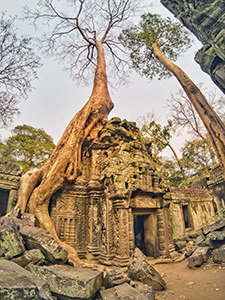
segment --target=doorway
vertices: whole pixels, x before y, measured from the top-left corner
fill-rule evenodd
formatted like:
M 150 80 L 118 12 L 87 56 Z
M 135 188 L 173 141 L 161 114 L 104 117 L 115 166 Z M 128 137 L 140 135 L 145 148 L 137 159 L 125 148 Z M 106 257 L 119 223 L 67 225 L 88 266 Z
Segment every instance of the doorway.
M 9 192 L 8 190 L 0 189 L 0 217 L 6 214 L 7 213 L 8 201 L 9 196 Z
M 134 237 L 135 247 L 138 247 L 146 256 L 150 256 L 155 258 L 159 256 L 160 256 L 159 245 L 159 239 L 157 225 L 157 217 L 156 213 L 153 209 L 149 214 L 149 212 L 135 213 L 135 211 L 133 215 L 134 229 Z

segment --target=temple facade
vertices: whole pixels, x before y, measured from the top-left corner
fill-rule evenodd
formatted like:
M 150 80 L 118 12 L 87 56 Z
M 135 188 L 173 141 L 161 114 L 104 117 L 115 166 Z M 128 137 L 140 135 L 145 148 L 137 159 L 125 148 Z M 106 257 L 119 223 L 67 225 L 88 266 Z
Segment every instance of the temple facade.
M 135 123 L 122 121 L 118 118 L 112 118 L 100 133 L 99 138 L 93 141 L 87 141 L 82 150 L 82 175 L 77 178 L 76 182 L 65 187 L 55 193 L 50 202 L 49 212 L 59 237 L 76 249 L 80 257 L 94 259 L 102 264 L 109 265 L 126 266 L 135 247 L 139 247 L 146 255 L 151 257 L 168 256 L 174 251 L 174 239 L 184 236 L 190 232 L 198 230 L 204 225 L 210 223 L 214 214 L 213 198 L 206 189 L 178 189 L 174 188 L 166 190 L 161 188 L 160 179 L 155 163 L 151 155 L 150 145 L 145 144 Z M 14 171 L 10 176 L 5 165 L 9 164 L 4 162 L 5 166 L 5 171 L 1 173 L 0 188 L 0 201 L 2 214 L 10 210 L 18 188 L 19 171 Z M 8 205 L 5 200 L 8 196 Z

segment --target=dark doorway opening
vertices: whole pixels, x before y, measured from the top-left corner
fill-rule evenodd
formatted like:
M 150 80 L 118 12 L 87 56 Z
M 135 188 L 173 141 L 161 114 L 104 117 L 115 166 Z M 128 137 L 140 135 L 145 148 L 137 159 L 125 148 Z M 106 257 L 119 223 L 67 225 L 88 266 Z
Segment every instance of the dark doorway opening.
M 7 190 L 0 189 L 0 216 L 2 216 L 6 214 L 7 212 L 8 201 L 9 195 L 9 191 Z
M 135 243 L 135 247 L 137 247 L 145 254 L 146 254 L 145 243 L 144 226 L 144 216 L 142 215 L 134 215 L 134 231 Z
M 182 206 L 183 214 L 185 228 L 190 228 L 192 227 L 191 224 L 189 212 L 188 205 L 184 205 Z

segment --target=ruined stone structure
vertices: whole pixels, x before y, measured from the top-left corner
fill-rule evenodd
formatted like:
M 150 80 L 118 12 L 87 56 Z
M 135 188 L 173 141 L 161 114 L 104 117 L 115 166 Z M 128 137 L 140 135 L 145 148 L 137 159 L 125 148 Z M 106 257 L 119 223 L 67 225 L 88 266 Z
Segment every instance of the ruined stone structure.
M 224 24 L 225 12 L 225 5 L 223 0 L 161 0 L 161 3 L 173 13 L 204 45 L 197 53 L 195 59 L 201 66 L 202 70 L 209 74 L 218 87 L 225 93 L 225 28 Z
M 163 255 L 169 255 L 174 249 L 173 239 L 184 235 L 192 230 L 196 230 L 210 221 L 213 214 L 213 199 L 205 189 L 172 189 L 167 192 L 160 187 L 160 180 L 157 174 L 155 163 L 151 156 L 150 145 L 144 144 L 139 131 L 134 122 L 122 121 L 118 118 L 113 118 L 100 133 L 99 140 L 87 142 L 83 149 L 83 167 L 82 174 L 73 185 L 69 185 L 61 189 L 52 197 L 49 208 L 50 214 L 60 239 L 75 247 L 80 257 L 94 258 L 104 265 L 126 266 L 136 245 L 148 256 L 157 257 Z M 18 185 L 18 174 L 17 179 L 15 189 Z
M 214 213 L 212 197 L 205 190 L 193 190 L 185 189 L 176 191 L 174 188 L 169 194 L 160 188 L 159 178 L 156 174 L 156 168 L 149 149 L 149 145 L 145 145 L 142 140 L 138 128 L 133 123 L 113 118 L 101 133 L 99 139 L 92 144 L 87 144 L 83 152 L 83 173 L 73 186 L 68 186 L 56 193 L 51 202 L 50 214 L 60 238 L 76 248 L 80 257 L 85 257 L 89 251 L 100 263 L 108 265 L 126 265 L 136 245 L 147 255 L 155 257 L 162 255 L 168 255 L 173 249 L 173 239 L 176 235 L 180 236 L 185 235 L 187 231 L 200 229 Z
M 21 173 L 20 169 L 15 165 L 8 162 L 6 162 L 0 159 L 0 216 L 4 215 L 11 210 L 12 210 L 13 205 L 12 204 L 14 199 L 16 201 L 17 196 L 17 192 L 19 185 L 19 181 Z

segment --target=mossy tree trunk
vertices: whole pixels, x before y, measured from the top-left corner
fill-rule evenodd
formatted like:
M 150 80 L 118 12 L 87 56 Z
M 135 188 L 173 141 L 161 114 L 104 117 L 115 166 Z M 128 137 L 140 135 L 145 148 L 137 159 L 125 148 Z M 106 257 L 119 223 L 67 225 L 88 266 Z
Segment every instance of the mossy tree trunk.
M 92 93 L 89 99 L 82 109 L 73 117 L 62 136 L 48 161 L 37 171 L 26 173 L 21 179 L 17 206 L 23 214 L 28 206 L 30 212 L 36 216 L 40 223 L 41 227 L 47 230 L 56 240 L 60 242 L 63 247 L 68 253 L 71 260 L 75 263 L 79 260 L 75 249 L 59 240 L 55 229 L 48 212 L 49 202 L 54 193 L 68 183 L 73 183 L 82 171 L 81 157 L 83 144 L 86 139 L 94 139 L 102 128 L 106 121 L 109 113 L 114 106 L 108 92 L 106 69 L 103 46 L 101 41 L 96 41 L 95 45 L 97 50 L 97 63 Z
M 168 70 L 172 72 L 180 83 L 188 97 L 198 113 L 207 130 L 209 136 L 216 153 L 218 159 L 225 179 L 225 126 L 219 117 L 211 107 L 208 103 L 206 99 L 200 90 L 186 74 L 183 70 L 173 63 L 162 54 L 159 49 L 157 42 L 151 44 L 155 55 L 159 60 Z

